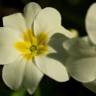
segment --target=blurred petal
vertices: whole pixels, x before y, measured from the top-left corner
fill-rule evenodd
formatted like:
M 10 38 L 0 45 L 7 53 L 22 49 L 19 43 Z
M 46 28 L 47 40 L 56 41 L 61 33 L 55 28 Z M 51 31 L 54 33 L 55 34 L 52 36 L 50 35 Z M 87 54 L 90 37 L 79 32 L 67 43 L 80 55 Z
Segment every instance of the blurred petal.
M 74 58 L 74 60 L 71 56 L 71 59 L 66 60 L 69 62 L 67 62 L 66 67 L 67 67 L 69 72 L 72 77 L 79 81 L 84 82 L 88 82 L 92 81 L 96 79 L 96 57 L 90 57 L 82 58 L 82 57 L 78 59 L 79 58 Z
M 3 76 L 3 81 L 4 81 L 6 85 L 12 89 L 19 89 L 21 86 L 22 81 L 24 76 L 25 62 L 21 59 L 19 58 L 18 60 L 14 61 L 14 62 L 7 65 L 4 65 L 3 69 L 3 73 L 2 78 Z
M 38 83 L 39 85 L 41 78 L 42 80 L 43 75 L 38 69 L 36 66 L 37 65 L 33 65 L 35 64 L 31 61 L 30 61 L 28 62 L 27 62 L 25 70 L 24 81 L 23 83 L 25 87 L 30 94 L 33 94 L 36 89 L 38 87 Z
M 79 37 L 79 33 L 78 30 L 74 29 L 70 29 L 71 35 L 72 33 L 72 38 Z
M 67 30 L 67 29 L 62 26 L 59 26 L 53 30 L 49 33 L 47 34 L 50 36 L 51 36 L 56 33 L 58 33 L 62 34 L 68 38 L 73 38 L 77 37 L 76 32 L 72 32 Z
M 84 86 L 93 92 L 96 93 L 96 80 L 93 81 L 88 83 L 83 83 Z
M 0 64 L 7 64 L 13 62 L 18 56 L 19 55 L 16 50 L 14 46 L 15 42 L 16 42 L 21 39 L 20 36 L 19 32 L 15 30 L 8 28 L 3 27 L 1 28 L 0 29 Z
M 26 30 L 26 25 L 25 20 L 21 13 L 15 13 L 17 14 L 13 14 L 8 16 L 3 17 L 3 26 L 15 29 L 15 30 L 19 30 L 21 32 L 26 32 L 27 28 Z
M 24 10 L 24 14 L 26 22 L 28 28 L 31 29 L 32 27 L 33 22 L 38 13 L 41 11 L 41 7 L 39 6 L 40 5 L 34 2 L 30 2 L 32 3 L 28 3 L 25 7 Z
M 61 16 L 59 12 L 55 9 L 50 7 L 46 7 L 48 8 L 45 8 L 41 11 L 39 13 L 34 21 L 34 31 L 36 35 L 40 33 L 41 32 L 47 32 L 48 34 L 52 34 L 52 32 L 56 31 L 54 29 L 58 28 L 58 25 L 60 28 L 61 22 Z
M 54 59 L 52 59 L 48 57 L 39 56 L 34 59 L 36 59 L 36 63 L 39 68 L 41 71 L 42 72 L 53 79 L 59 82 L 63 82 L 68 80 L 69 79 L 68 76 L 66 68 L 58 61 Z
M 89 9 L 88 10 L 86 18 L 86 26 L 87 32 L 89 36 L 89 37 L 95 45 L 96 43 L 96 3 L 93 3 Z
M 63 44 L 64 49 L 66 49 L 70 55 L 77 57 L 85 57 L 88 56 L 86 57 L 91 56 L 96 56 L 96 47 L 90 42 L 88 37 L 82 37 L 84 38 L 79 37 L 81 38 L 74 38 L 70 40 L 65 41 Z

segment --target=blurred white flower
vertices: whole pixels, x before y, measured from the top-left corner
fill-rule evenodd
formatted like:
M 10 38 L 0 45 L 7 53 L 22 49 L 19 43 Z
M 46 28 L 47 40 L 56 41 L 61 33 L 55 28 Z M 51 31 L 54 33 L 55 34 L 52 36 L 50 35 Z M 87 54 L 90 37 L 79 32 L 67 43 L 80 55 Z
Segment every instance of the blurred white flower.
M 96 78 L 95 74 L 96 68 L 96 47 L 90 42 L 88 37 L 83 37 L 81 38 L 75 38 L 71 40 L 66 41 L 63 45 L 64 45 L 64 47 L 67 51 L 69 55 L 69 59 L 68 57 L 66 64 L 67 70 L 68 70 L 70 75 L 75 79 L 81 82 L 88 82 L 92 81 Z
M 90 40 L 95 47 L 96 45 L 96 3 L 93 3 L 88 10 L 86 17 L 86 21 L 85 23 L 86 25 L 86 29 Z M 95 74 L 95 79 L 93 81 L 86 83 L 83 84 L 85 87 L 96 93 L 96 68 L 94 68 L 92 69 L 95 69 L 94 76 Z M 96 60 L 90 62 L 92 62 L 92 63 L 91 63 L 93 67 L 94 67 L 93 62 L 95 64 L 96 66 Z M 95 50 L 96 50 L 96 49 L 95 48 Z M 94 58 L 94 57 L 93 56 L 93 58 Z
M 37 3 L 32 2 L 28 4 L 27 4 L 24 9 L 24 16 L 20 13 L 18 13 L 3 17 L 3 23 L 4 27 L 1 27 L 0 30 L 0 62 L 1 64 L 5 64 L 3 68 L 3 74 L 2 76 L 4 81 L 6 85 L 12 89 L 18 89 L 22 87 L 22 86 L 27 89 L 27 91 L 31 94 L 33 93 L 38 85 L 44 74 L 59 82 L 63 82 L 68 80 L 69 79 L 66 68 L 65 67 L 62 63 L 55 59 L 53 59 L 47 56 L 51 53 L 55 53 L 56 52 L 49 44 L 51 38 L 55 33 L 59 33 L 63 35 L 68 38 L 70 38 L 74 37 L 73 34 L 66 30 L 61 24 L 61 16 L 57 10 L 53 8 L 49 7 L 42 9 L 41 8 Z M 53 39 L 50 43 L 54 45 L 54 40 Z
M 82 82 L 84 85 L 85 86 L 96 93 L 96 3 L 92 4 L 87 13 L 85 21 L 87 33 L 88 33 L 88 36 L 79 38 L 74 38 L 76 39 L 69 40 L 66 42 L 64 42 L 64 48 L 68 51 L 69 55 L 69 57 L 66 63 L 66 66 L 71 76 L 78 81 Z

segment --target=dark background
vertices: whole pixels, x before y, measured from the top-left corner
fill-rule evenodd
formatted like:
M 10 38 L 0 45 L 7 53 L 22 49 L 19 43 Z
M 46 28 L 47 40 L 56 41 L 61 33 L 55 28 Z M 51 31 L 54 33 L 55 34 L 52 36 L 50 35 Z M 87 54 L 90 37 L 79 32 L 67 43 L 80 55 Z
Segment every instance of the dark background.
M 61 13 L 62 17 L 62 25 L 67 28 L 69 29 L 73 28 L 78 30 L 81 37 L 86 35 L 85 26 L 84 22 L 86 13 L 88 8 L 95 0 L 0 0 L 0 24 L 2 27 L 2 17 L 9 14 L 17 12 L 22 12 L 23 8 L 28 2 L 33 1 L 39 3 L 42 7 L 43 8 L 48 6 L 56 8 Z M 40 85 L 41 91 L 41 95 L 44 96 L 96 96 L 96 94 L 95 94 L 87 89 L 88 88 L 83 87 L 83 85 L 79 82 L 78 82 L 71 78 L 68 82 L 60 83 L 56 82 L 53 80 L 52 80 L 46 76 L 45 76 L 41 82 Z M 0 84 L 0 96 L 12 96 L 10 95 L 13 91 L 6 87 L 2 81 L 1 79 Z M 29 96 L 27 93 L 26 96 Z

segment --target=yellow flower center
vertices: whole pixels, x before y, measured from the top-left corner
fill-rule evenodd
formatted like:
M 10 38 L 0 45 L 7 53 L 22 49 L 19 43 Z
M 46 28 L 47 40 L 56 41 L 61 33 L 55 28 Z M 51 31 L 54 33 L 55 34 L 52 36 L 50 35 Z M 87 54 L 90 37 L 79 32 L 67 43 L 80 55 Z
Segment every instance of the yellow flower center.
M 44 32 L 42 32 L 36 36 L 35 37 L 31 30 L 26 31 L 28 32 L 24 32 L 22 36 L 24 41 L 21 41 L 15 42 L 15 47 L 21 54 L 25 59 L 30 60 L 31 60 L 36 56 L 44 54 L 48 51 L 47 40 L 48 42 L 47 34 Z

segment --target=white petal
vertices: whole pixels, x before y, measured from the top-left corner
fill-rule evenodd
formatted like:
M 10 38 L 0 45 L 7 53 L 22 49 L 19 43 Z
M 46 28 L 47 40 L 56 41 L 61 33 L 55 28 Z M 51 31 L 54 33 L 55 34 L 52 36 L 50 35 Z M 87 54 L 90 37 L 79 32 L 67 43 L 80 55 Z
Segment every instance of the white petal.
M 23 81 L 24 86 L 28 91 L 30 94 L 33 94 L 37 87 L 38 87 L 38 83 L 39 85 L 41 78 L 42 80 L 43 75 L 36 66 L 36 65 L 33 64 L 32 61 L 28 61 L 30 62 L 27 62 L 25 70 L 24 79 L 24 83 Z
M 86 26 L 87 32 L 90 38 L 95 45 L 96 43 L 96 3 L 93 3 L 88 10 L 86 18 Z
M 72 59 L 72 56 L 70 60 L 69 58 L 68 61 L 66 65 L 67 68 L 71 76 L 77 80 L 83 82 L 88 82 L 92 81 L 96 79 L 96 56 L 94 57 L 90 57 L 82 58 L 82 57 L 78 59 L 79 58 Z
M 8 16 L 3 17 L 3 26 L 15 29 L 21 31 L 19 32 L 24 32 L 28 29 L 26 29 L 26 25 L 25 20 L 21 13 L 15 13 L 17 14 L 13 14 Z
M 19 55 L 16 50 L 14 46 L 15 42 L 20 41 L 21 40 L 19 32 L 15 30 L 8 28 L 3 27 L 1 28 L 0 29 L 0 64 L 7 64 L 13 62 L 18 56 Z
M 61 22 L 61 16 L 59 12 L 55 9 L 50 7 L 46 8 L 45 8 L 41 11 L 39 13 L 34 21 L 34 30 L 35 34 L 37 34 L 41 32 L 47 32 L 49 34 L 53 34 L 50 32 L 53 32 L 53 30 L 56 31 L 54 29 L 58 28 L 58 25 L 60 28 Z
M 7 86 L 11 88 L 12 89 L 19 89 L 21 86 L 22 81 L 24 76 L 25 62 L 26 61 L 23 61 L 20 57 L 19 59 L 10 64 L 6 65 L 4 65 L 3 69 L 3 73 L 2 74 L 3 80 Z
M 79 33 L 78 30 L 74 29 L 70 29 L 70 31 L 72 35 L 71 39 L 72 38 L 79 37 Z
M 68 76 L 66 68 L 58 61 L 54 59 L 47 57 L 39 56 L 37 57 L 36 58 L 36 63 L 39 69 L 45 74 L 55 80 L 59 82 L 63 82 L 68 80 L 69 79 Z
M 84 86 L 93 92 L 96 93 L 96 80 L 93 81 L 88 83 L 83 83 Z
M 77 37 L 76 32 L 72 32 L 68 30 L 62 26 L 58 26 L 58 27 L 52 30 L 53 31 L 47 34 L 51 36 L 54 35 L 52 34 L 58 33 L 62 34 L 68 38 L 72 38 Z
M 28 28 L 32 28 L 32 25 L 35 18 L 37 14 L 41 11 L 41 7 L 39 6 L 40 5 L 34 2 L 30 2 L 32 3 L 28 3 L 24 8 L 24 15 L 26 22 Z

